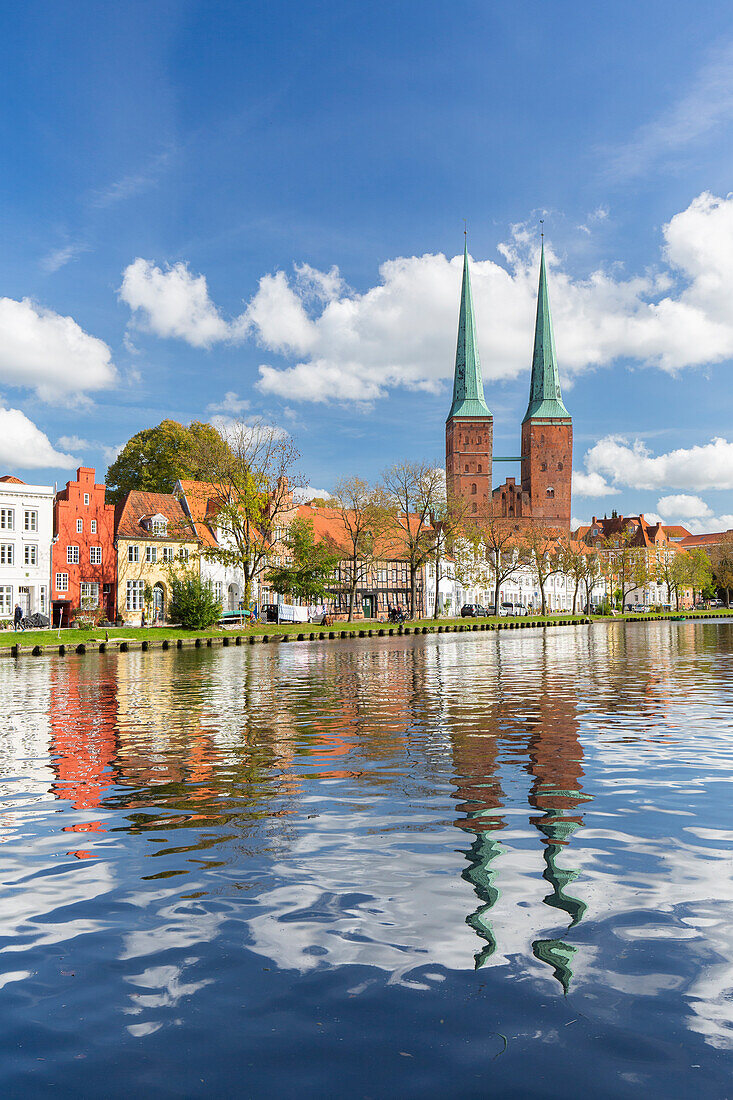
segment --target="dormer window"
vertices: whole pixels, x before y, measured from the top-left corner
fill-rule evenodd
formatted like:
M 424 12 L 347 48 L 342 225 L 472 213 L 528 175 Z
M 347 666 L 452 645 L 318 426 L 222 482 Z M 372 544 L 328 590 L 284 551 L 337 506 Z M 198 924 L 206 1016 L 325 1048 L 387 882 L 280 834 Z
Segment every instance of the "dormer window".
M 153 535 L 160 537 L 166 537 L 168 533 L 168 521 L 166 517 L 160 514 L 151 516 L 148 522 L 148 528 Z

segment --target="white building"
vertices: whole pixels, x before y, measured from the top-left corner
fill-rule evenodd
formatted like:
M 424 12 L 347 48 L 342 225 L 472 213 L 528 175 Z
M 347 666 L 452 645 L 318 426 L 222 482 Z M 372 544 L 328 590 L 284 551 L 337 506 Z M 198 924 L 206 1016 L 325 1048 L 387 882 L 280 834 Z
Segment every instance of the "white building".
M 234 549 L 233 540 L 217 525 L 217 487 L 200 481 L 180 480 L 176 484 L 174 493 L 178 498 L 184 511 L 192 522 L 201 544 L 200 569 L 201 580 L 211 583 L 216 599 L 220 601 L 224 612 L 239 610 L 244 594 L 244 574 L 240 567 L 224 563 L 207 555 L 207 550 Z M 256 582 L 253 581 L 252 599 L 256 598 Z
M 25 615 L 36 613 L 49 614 L 49 588 L 51 565 L 51 548 L 53 533 L 53 508 L 54 490 L 52 486 L 29 485 L 7 475 L 0 478 L 0 621 L 12 620 L 15 606 L 19 603 Z

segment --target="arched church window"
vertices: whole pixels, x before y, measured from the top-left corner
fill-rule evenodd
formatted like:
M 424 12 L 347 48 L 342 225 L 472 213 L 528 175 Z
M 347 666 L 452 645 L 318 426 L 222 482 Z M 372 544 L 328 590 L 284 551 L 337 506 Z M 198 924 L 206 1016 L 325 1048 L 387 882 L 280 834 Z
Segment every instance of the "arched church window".
M 478 463 L 477 470 L 480 473 L 482 473 L 482 464 L 480 463 Z
M 563 470 L 563 463 L 561 462 L 559 463 L 558 464 L 558 470 L 561 471 Z
M 472 483 L 471 490 L 472 495 L 475 495 L 477 492 L 477 487 L 476 483 Z
M 549 498 L 554 498 L 554 488 L 552 487 L 548 487 L 546 491 L 548 499 Z
M 469 471 L 469 465 L 467 464 L 465 464 L 465 472 L 468 473 Z
M 477 504 L 475 503 L 473 503 L 472 509 L 473 513 L 476 513 L 477 511 Z

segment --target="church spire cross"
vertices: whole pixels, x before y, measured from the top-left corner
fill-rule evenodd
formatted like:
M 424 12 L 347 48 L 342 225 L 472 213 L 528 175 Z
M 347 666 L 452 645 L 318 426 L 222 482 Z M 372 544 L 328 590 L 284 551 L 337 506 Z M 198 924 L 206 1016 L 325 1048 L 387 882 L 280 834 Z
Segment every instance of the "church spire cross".
M 453 399 L 448 419 L 455 417 L 473 417 L 488 418 L 491 414 L 485 401 L 478 347 L 468 259 L 466 230 L 464 228 L 464 262 L 454 378 Z
M 524 421 L 531 419 L 546 419 L 571 418 L 563 402 L 557 365 L 548 291 L 544 249 L 544 233 L 542 229 L 542 242 L 535 333 L 529 402 Z

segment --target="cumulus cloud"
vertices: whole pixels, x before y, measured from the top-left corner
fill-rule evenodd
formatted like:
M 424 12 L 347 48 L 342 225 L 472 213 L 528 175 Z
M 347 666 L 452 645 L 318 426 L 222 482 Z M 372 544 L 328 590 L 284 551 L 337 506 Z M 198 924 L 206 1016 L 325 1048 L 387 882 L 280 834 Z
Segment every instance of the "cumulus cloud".
M 331 499 L 332 493 L 325 489 L 319 489 L 309 484 L 307 486 L 294 489 L 293 494 L 294 498 L 297 503 L 307 503 L 315 499 Z
M 701 518 L 712 516 L 713 512 L 709 505 L 697 495 L 678 494 L 670 495 L 660 498 L 657 504 L 657 508 L 661 516 L 684 519 Z
M 119 296 L 131 308 L 137 326 L 162 337 L 178 337 L 197 347 L 207 347 L 229 335 L 229 327 L 210 299 L 206 278 L 202 275 L 193 275 L 185 263 L 179 262 L 164 270 L 143 258 L 138 258 L 124 270 Z
M 250 408 L 250 402 L 239 397 L 237 393 L 233 391 L 226 392 L 222 401 L 209 404 L 207 407 L 207 412 L 235 415 L 239 414 Z
M 59 467 L 64 468 L 73 468 L 78 461 L 70 455 L 55 450 L 48 438 L 21 410 L 9 408 L 0 408 L 0 467 L 23 470 Z
M 66 449 L 70 451 L 77 451 L 86 450 L 94 445 L 87 440 L 75 435 L 69 436 L 61 436 L 58 440 L 58 446 Z
M 86 333 L 73 318 L 42 308 L 26 298 L 21 301 L 0 297 L 0 382 L 33 389 L 43 401 L 77 404 L 85 393 L 111 387 L 117 380 L 117 372 L 112 362 L 110 349 L 103 341 Z
M 641 440 L 630 442 L 621 435 L 608 435 L 597 442 L 585 455 L 584 462 L 588 474 L 596 474 L 614 486 L 635 489 L 728 490 L 733 489 L 733 444 L 722 438 L 714 438 L 709 443 L 654 456 Z
M 439 392 L 453 372 L 462 256 L 426 255 L 390 259 L 379 268 L 379 283 L 360 294 L 348 288 L 335 267 L 324 273 L 305 265 L 263 276 L 244 313 L 227 322 L 210 299 L 204 275 L 194 275 L 183 262 L 165 270 L 139 258 L 125 270 L 120 296 L 134 310 L 136 323 L 159 335 L 179 337 L 196 346 L 249 339 L 290 362 L 285 367 L 268 362 L 260 364 L 258 389 L 292 402 L 372 402 L 397 386 Z M 685 368 L 713 364 L 733 356 L 733 200 L 703 192 L 664 226 L 660 267 L 623 279 L 616 269 L 595 271 L 583 280 L 572 277 L 548 245 L 553 313 L 561 369 L 567 382 L 579 373 L 625 360 L 675 373 Z M 529 370 L 537 285 L 538 251 L 533 229 L 514 225 L 510 240 L 498 247 L 504 263 L 476 259 L 471 267 L 482 366 L 486 381 L 515 378 Z M 602 206 L 592 215 L 599 222 L 608 215 Z
M 239 418 L 223 415 L 215 415 L 211 417 L 210 422 L 224 438 L 230 441 L 234 445 L 260 436 L 277 440 L 281 440 L 289 438 L 287 430 L 277 425 L 271 424 L 259 417 Z
M 581 471 L 573 471 L 572 480 L 572 493 L 577 496 L 599 497 L 618 494 L 620 490 L 608 484 L 604 477 L 596 472 L 585 473 Z

